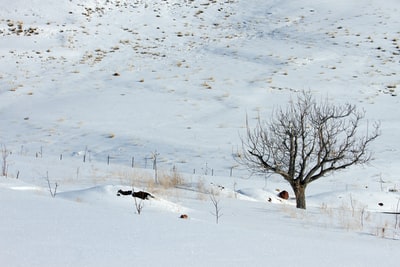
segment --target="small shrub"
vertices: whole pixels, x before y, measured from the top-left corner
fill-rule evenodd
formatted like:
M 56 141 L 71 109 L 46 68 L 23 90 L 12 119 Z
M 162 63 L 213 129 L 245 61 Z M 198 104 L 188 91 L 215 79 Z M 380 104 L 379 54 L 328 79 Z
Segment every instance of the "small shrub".
M 11 153 L 4 144 L 3 146 L 2 144 L 1 154 L 2 152 L 2 170 L 1 175 L 5 177 L 7 177 L 8 173 L 8 164 L 7 159 L 8 157 Z
M 142 211 L 144 204 L 143 199 L 140 199 L 138 202 L 137 197 L 132 197 L 134 198 L 135 208 L 138 215 L 140 215 Z
M 52 198 L 56 198 L 55 197 L 57 193 L 58 183 L 56 182 L 54 186 L 54 188 L 52 188 L 49 177 L 48 172 L 46 172 L 46 179 L 48 186 L 49 192 Z

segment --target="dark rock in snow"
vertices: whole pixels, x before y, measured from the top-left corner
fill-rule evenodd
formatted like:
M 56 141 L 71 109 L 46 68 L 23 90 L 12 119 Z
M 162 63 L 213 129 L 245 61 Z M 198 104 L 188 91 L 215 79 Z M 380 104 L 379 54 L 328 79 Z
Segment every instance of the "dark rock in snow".
M 142 191 L 134 192 L 131 190 L 129 190 L 125 191 L 120 189 L 117 193 L 117 196 L 126 195 L 132 195 L 132 197 L 136 197 L 145 200 L 145 199 L 154 198 L 150 193 Z
M 281 191 L 278 195 L 279 197 L 286 200 L 289 199 L 289 193 L 286 191 L 285 190 Z

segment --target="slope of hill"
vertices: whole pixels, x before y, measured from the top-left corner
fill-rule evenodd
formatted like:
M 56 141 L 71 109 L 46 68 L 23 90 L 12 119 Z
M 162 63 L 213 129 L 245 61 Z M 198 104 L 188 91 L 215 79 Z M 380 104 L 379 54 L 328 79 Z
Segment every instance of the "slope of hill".
M 396 266 L 395 253 L 399 235 L 397 215 L 381 213 L 399 211 L 398 143 L 399 119 L 397 112 L 399 103 L 400 23 L 397 19 L 400 7 L 399 1 L 350 1 L 200 0 L 176 1 L 128 0 L 50 1 L 15 1 L 0 3 L 0 143 L 7 162 L 7 178 L 0 178 L 1 215 L 0 265 L 13 266 L 105 266 L 135 263 L 157 266 L 253 266 L 285 264 L 291 266 L 374 266 L 381 264 Z M 368 121 L 381 121 L 382 135 L 373 145 L 375 161 L 363 168 L 353 168 L 318 181 L 308 189 L 310 209 L 305 212 L 293 208 L 294 198 L 284 201 L 276 197 L 276 189 L 290 189 L 277 177 L 252 177 L 234 161 L 233 155 L 240 150 L 240 136 L 244 134 L 246 115 L 253 126 L 257 117 L 267 118 L 276 107 L 284 105 L 301 90 L 308 90 L 335 103 L 350 102 L 365 110 Z M 157 197 L 144 203 L 143 213 L 138 216 L 132 199 L 115 196 L 117 189 L 133 187 L 154 191 Z M 177 172 L 183 177 L 180 183 L 162 187 L 154 184 L 152 167 L 155 154 L 160 177 L 169 180 Z M 209 195 L 217 190 L 223 215 L 217 226 Z M 48 189 L 55 190 L 55 181 L 59 192 L 53 200 Z M 189 214 L 189 220 L 177 219 L 183 213 Z

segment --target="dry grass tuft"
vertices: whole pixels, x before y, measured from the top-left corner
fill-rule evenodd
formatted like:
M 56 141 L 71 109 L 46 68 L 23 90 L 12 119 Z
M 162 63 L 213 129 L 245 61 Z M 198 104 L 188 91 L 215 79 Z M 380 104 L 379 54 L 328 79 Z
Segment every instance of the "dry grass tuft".
M 160 185 L 165 189 L 172 188 L 176 187 L 183 184 L 184 182 L 184 180 L 182 176 L 176 171 L 172 171 L 171 173 L 165 173 L 160 175 L 159 180 Z

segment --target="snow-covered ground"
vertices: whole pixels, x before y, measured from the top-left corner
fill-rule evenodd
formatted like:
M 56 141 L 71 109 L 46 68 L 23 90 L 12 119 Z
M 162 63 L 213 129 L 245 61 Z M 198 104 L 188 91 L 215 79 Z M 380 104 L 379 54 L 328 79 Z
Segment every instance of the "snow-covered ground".
M 400 216 L 392 214 L 400 210 L 399 150 L 398 133 L 400 129 L 399 104 L 400 37 L 399 2 L 395 0 L 382 1 L 240 0 L 227 1 L 202 0 L 182 1 L 129 0 L 48 1 L 0 0 L 0 145 L 7 167 L 7 177 L 0 177 L 0 266 L 110 266 L 114 265 L 185 266 L 398 266 Z M 381 121 L 382 135 L 371 145 L 375 159 L 367 166 L 350 168 L 317 181 L 307 188 L 307 210 L 296 210 L 292 189 L 277 176 L 265 177 L 252 176 L 234 161 L 234 155 L 240 151 L 240 136 L 244 134 L 246 115 L 253 126 L 257 117 L 267 118 L 276 107 L 284 105 L 301 90 L 310 90 L 318 98 L 327 98 L 334 103 L 350 102 L 365 110 L 368 121 Z M 117 195 L 118 189 L 131 190 L 132 186 L 152 192 L 155 198 L 138 203 L 143 206 L 140 216 L 131 197 Z M 221 215 L 218 225 L 210 195 L 216 196 Z M 161 185 L 154 184 L 153 155 L 157 155 L 157 172 Z M 277 190 L 288 190 L 291 197 L 288 201 L 277 198 Z M 181 214 L 187 214 L 189 219 L 180 219 Z

